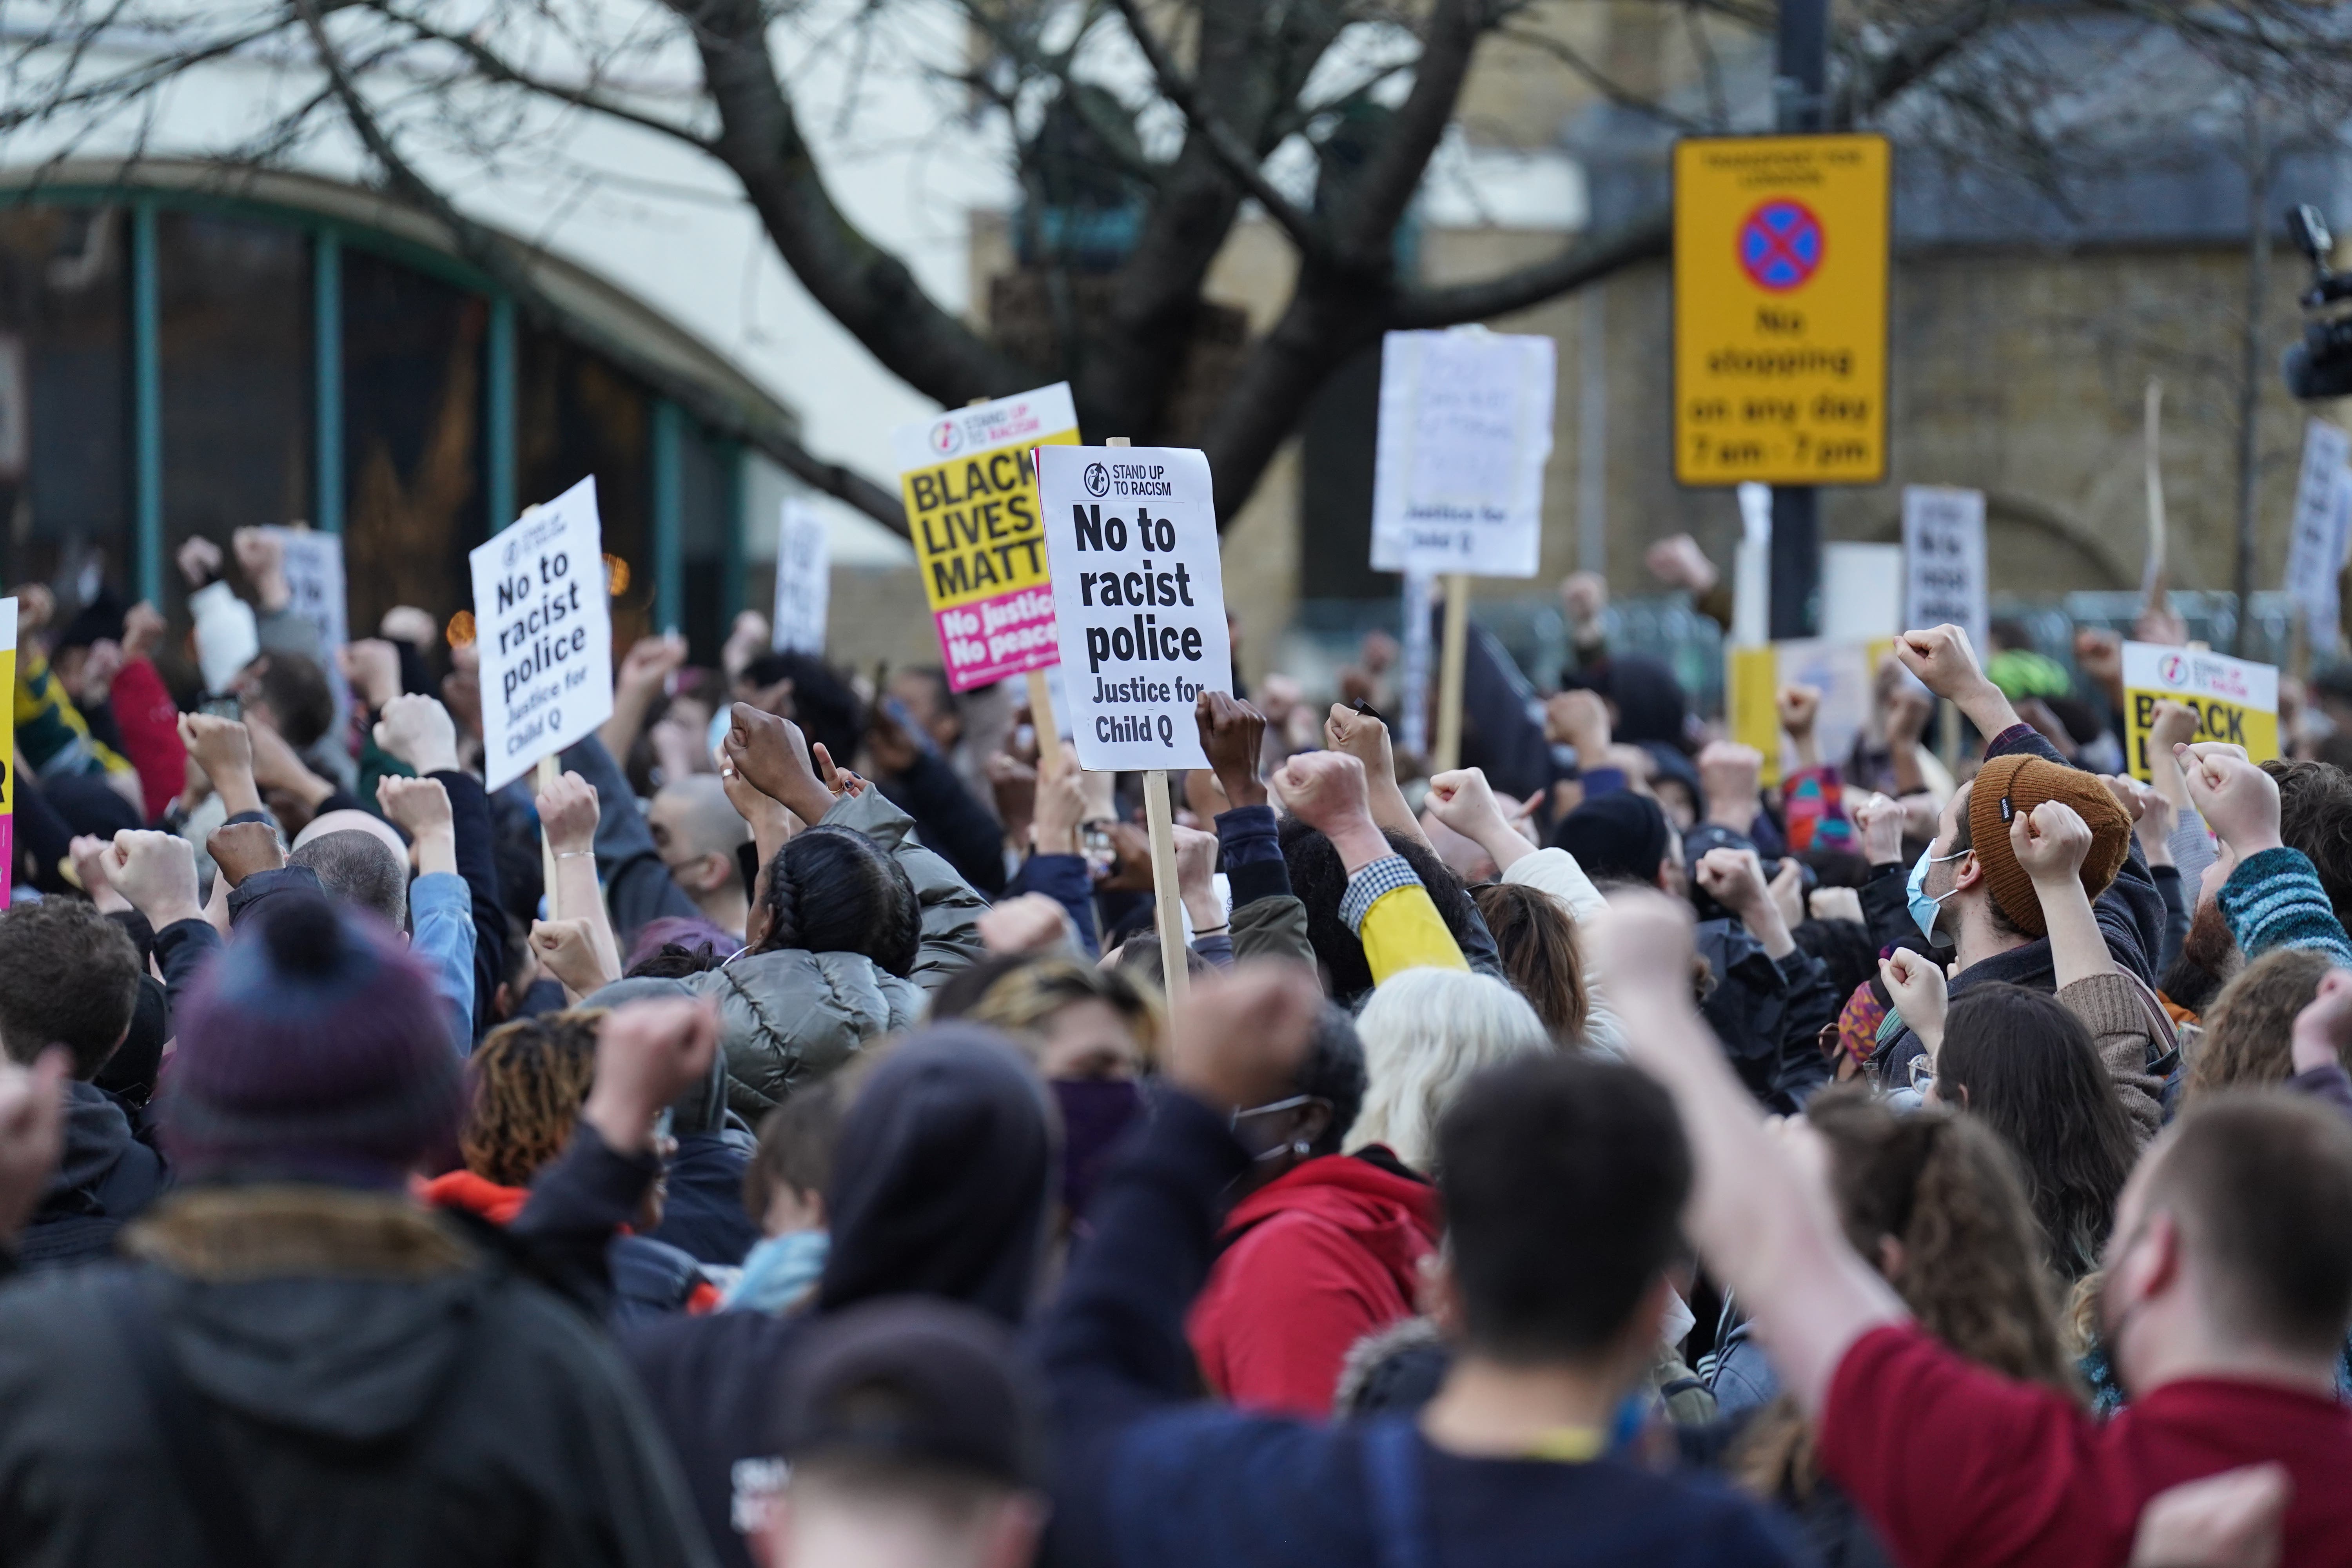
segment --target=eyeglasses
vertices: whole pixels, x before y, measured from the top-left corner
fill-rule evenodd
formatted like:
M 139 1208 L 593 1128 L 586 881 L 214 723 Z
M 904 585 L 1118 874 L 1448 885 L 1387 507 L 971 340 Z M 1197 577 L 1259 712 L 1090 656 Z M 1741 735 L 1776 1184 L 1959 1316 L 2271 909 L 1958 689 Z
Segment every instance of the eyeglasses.
M 1908 1079 L 1910 1088 L 1923 1096 L 1932 1089 L 1937 1077 L 1933 1057 L 1923 1054 L 1910 1059 L 1908 1069 Z

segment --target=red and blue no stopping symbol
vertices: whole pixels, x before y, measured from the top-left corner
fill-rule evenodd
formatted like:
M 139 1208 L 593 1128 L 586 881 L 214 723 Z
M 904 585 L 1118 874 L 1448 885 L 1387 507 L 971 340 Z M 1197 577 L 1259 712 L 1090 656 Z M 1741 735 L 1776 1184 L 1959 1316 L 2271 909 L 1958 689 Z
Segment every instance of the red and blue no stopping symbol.
M 1738 239 L 1740 264 L 1749 278 L 1762 289 L 1780 293 L 1806 284 L 1820 268 L 1825 247 L 1824 232 L 1817 216 L 1802 202 L 1789 198 L 1774 198 L 1759 205 L 1741 224 Z

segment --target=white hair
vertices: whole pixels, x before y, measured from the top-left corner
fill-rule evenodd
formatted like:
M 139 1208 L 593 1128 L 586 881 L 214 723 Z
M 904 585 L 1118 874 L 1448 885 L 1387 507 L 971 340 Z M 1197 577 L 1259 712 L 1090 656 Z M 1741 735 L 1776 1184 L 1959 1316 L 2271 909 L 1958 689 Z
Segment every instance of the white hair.
M 1360 1111 L 1345 1142 L 1349 1151 L 1377 1143 L 1386 1146 L 1406 1166 L 1427 1174 L 1434 1162 L 1436 1121 L 1475 1074 L 1498 1063 L 1555 1048 L 1543 1023 L 1525 998 L 1507 983 L 1490 976 L 1457 970 L 1416 967 L 1380 984 L 1356 1021 L 1366 1058 L 1368 1083 Z

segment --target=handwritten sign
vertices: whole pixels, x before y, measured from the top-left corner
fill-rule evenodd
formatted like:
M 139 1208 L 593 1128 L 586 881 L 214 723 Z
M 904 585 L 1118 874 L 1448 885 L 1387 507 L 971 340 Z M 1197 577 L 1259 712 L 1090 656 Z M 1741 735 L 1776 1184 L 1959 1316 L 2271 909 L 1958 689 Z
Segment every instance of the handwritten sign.
M 829 529 L 814 506 L 797 497 L 782 501 L 776 557 L 772 646 L 774 650 L 823 654 L 826 639 L 830 581 Z
M 953 411 L 894 430 L 893 442 L 909 531 L 951 689 L 960 691 L 1051 665 L 1056 658 L 1054 605 L 1029 452 L 1042 446 L 1075 444 L 1078 437 L 1074 403 L 1066 383 Z
M 1549 337 L 1502 335 L 1473 331 L 1389 332 L 1384 338 L 1373 509 L 1371 564 L 1377 568 L 1527 578 L 1538 569 L 1544 467 L 1551 450 L 1556 348 Z
M 1989 635 L 1984 496 L 1979 490 L 1912 485 L 1904 490 L 1902 519 L 1906 589 L 1904 629 L 1923 629 L 1948 623 L 1962 627 L 1981 656 Z
M 1075 747 L 1083 768 L 1108 771 L 1201 768 L 1209 765 L 1198 737 L 1193 707 L 1202 690 L 1232 690 L 1231 647 L 1223 598 L 1218 534 L 1209 465 L 1201 451 L 1171 448 L 1048 447 L 1037 453 L 1061 665 Z
M 2341 428 L 2322 420 L 2307 421 L 2283 587 L 2304 614 L 2308 646 L 2323 658 L 2333 653 L 2338 636 L 2338 582 L 2347 546 L 2347 515 L 2352 506 L 2352 440 Z
M 577 742 L 612 715 L 611 609 L 593 476 L 523 518 L 469 553 L 477 623 L 486 786 L 494 791 L 530 769 L 540 758 Z
M 290 611 L 315 630 L 329 656 L 328 666 L 333 669 L 332 651 L 348 642 L 347 597 L 342 541 L 341 536 L 305 528 L 270 527 L 266 530 L 280 542 L 283 573 L 290 594 Z

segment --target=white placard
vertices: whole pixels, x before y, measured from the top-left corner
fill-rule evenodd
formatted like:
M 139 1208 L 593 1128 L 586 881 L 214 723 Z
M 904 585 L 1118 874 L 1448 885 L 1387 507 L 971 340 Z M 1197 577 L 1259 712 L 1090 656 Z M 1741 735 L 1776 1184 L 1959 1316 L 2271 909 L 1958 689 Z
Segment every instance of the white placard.
M 1905 554 L 1901 545 L 1835 542 L 1822 546 L 1819 633 L 1822 639 L 1848 642 L 1891 638 L 1906 629 L 1900 621 L 1905 605 Z
M 2347 509 L 2352 502 L 2352 438 L 2334 424 L 2315 419 L 2307 421 L 2286 559 L 2284 589 L 2304 613 L 2308 645 L 2322 658 L 2333 652 L 2336 641 L 2338 616 L 2338 575 L 2344 563 Z
M 1388 332 L 1384 338 L 1373 511 L 1371 565 L 1381 571 L 1420 570 L 1511 577 L 1532 577 L 1539 563 L 1544 468 L 1552 447 L 1556 348 L 1552 338 L 1473 331 Z
M 342 542 L 341 536 L 318 531 L 271 525 L 265 530 L 280 542 L 283 572 L 289 592 L 291 612 L 316 631 L 326 652 L 329 670 L 334 669 L 333 650 L 348 642 L 347 595 Z
M 1902 520 L 1906 585 L 1904 630 L 1923 629 L 1948 623 L 1962 626 L 1981 657 L 1987 639 L 1988 605 L 1984 498 L 1981 492 L 1956 488 L 1913 486 L 1904 489 Z
M 829 596 L 829 529 L 816 508 L 803 499 L 790 497 L 782 502 L 776 557 L 772 647 L 778 651 L 796 651 L 821 655 L 825 647 Z
M 1202 690 L 1232 690 L 1230 637 L 1225 616 L 1211 472 L 1203 453 L 1189 449 L 1046 446 L 1037 452 L 1040 500 L 1055 603 L 1066 710 L 1081 766 L 1098 771 L 1203 768 L 1209 765 L 1196 732 L 1195 701 Z
M 495 790 L 530 769 L 538 760 L 587 736 L 613 712 L 610 602 L 593 476 L 471 552 L 487 787 Z

